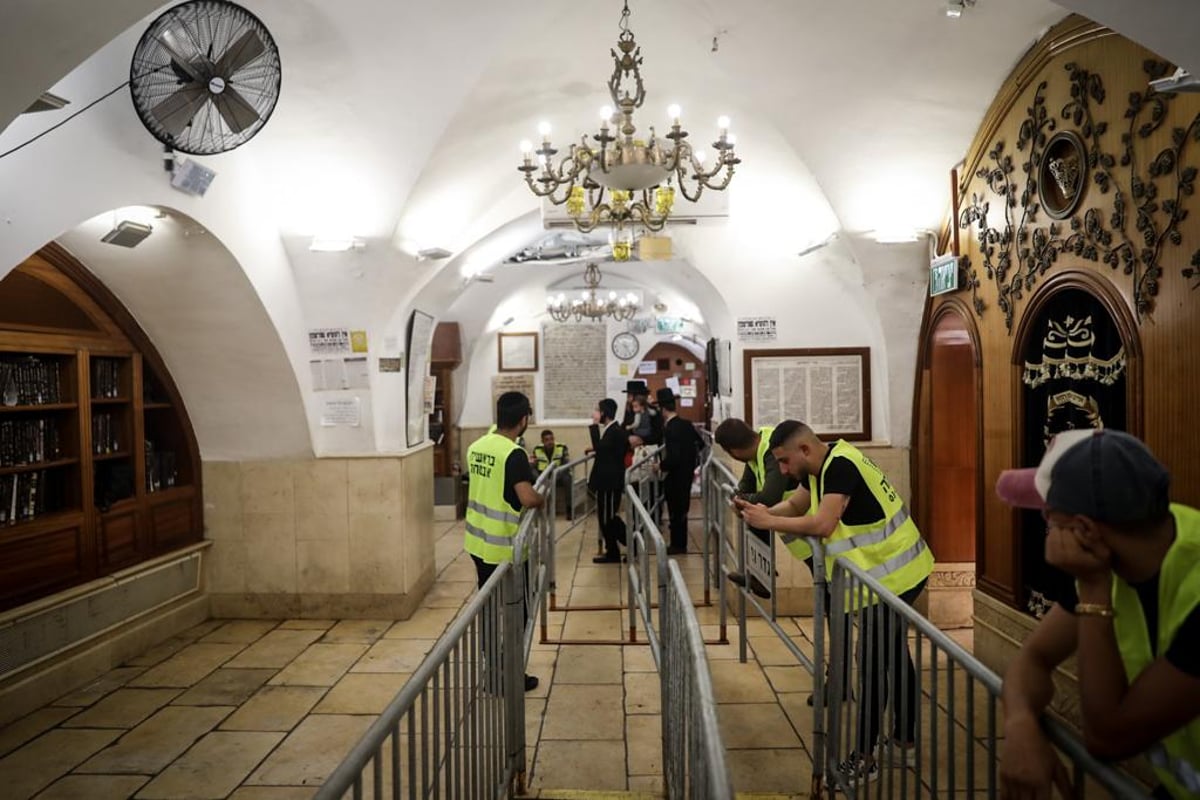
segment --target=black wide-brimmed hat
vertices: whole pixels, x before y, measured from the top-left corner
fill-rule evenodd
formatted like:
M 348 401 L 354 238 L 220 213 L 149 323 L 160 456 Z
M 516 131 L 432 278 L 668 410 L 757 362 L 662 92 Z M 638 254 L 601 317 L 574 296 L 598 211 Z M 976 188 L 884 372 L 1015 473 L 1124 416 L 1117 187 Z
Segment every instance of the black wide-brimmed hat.
M 631 395 L 649 396 L 649 389 L 647 383 L 643 380 L 628 380 L 624 393 Z
M 656 399 L 659 406 L 668 410 L 674 410 L 676 406 L 676 398 L 673 392 L 670 388 L 659 388 L 656 393 Z

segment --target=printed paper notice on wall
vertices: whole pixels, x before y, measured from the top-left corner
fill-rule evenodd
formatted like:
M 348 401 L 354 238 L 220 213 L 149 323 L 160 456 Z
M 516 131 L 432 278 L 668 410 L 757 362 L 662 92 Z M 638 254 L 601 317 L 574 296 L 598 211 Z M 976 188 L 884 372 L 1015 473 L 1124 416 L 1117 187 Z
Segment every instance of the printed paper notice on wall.
M 359 396 L 350 398 L 331 398 L 323 401 L 320 424 L 324 427 L 346 426 L 359 427 L 361 419 L 361 404 Z
M 775 341 L 777 337 L 777 325 L 775 317 L 738 317 L 737 322 L 737 335 L 739 341 L 748 342 L 760 342 Z
M 424 383 L 424 412 L 426 415 L 433 413 L 435 405 L 436 388 L 437 382 L 436 376 L 425 376 Z
M 323 329 L 309 329 L 308 334 L 310 349 L 313 354 L 327 355 L 347 353 L 351 353 L 351 341 L 350 330 L 343 328 L 325 328 Z
M 639 363 L 637 371 L 637 375 L 654 375 L 657 371 L 657 362 L 653 360 L 647 360 Z
M 693 383 L 689 383 L 687 384 L 681 384 L 680 389 L 680 398 L 695 398 L 697 395 L 697 386 Z
M 368 353 L 368 339 L 366 330 L 352 330 L 349 332 L 351 349 L 355 353 Z

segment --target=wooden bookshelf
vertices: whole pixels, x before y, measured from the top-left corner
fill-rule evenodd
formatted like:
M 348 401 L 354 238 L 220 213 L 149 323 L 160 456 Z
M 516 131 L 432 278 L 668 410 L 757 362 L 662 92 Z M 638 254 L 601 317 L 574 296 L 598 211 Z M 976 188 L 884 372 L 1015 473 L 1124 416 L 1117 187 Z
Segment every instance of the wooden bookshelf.
M 159 555 L 203 538 L 199 450 L 179 392 L 152 343 L 117 299 L 69 253 L 51 244 L 0 280 L 0 610 L 11 608 Z

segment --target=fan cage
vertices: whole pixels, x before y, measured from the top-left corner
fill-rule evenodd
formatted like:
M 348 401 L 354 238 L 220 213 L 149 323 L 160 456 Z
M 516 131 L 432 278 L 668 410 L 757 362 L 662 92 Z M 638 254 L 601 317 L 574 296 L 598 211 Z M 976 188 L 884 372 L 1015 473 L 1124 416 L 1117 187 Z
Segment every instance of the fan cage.
M 194 0 L 171 8 L 158 17 L 141 36 L 131 61 L 130 87 L 134 106 L 145 127 L 159 141 L 175 150 L 192 155 L 210 155 L 230 151 L 252 138 L 268 120 L 276 105 L 281 85 L 281 71 L 277 47 L 265 25 L 252 13 L 239 5 L 223 0 Z M 249 30 L 262 42 L 262 52 L 223 78 L 227 87 L 245 100 L 258 118 L 238 131 L 233 129 L 218 108 L 211 90 L 179 134 L 169 131 L 162 120 L 165 101 L 182 101 L 173 97 L 182 91 L 197 92 L 198 82 L 176 61 L 162 39 L 173 37 L 176 52 L 190 62 L 195 71 L 197 64 L 218 64 L 222 56 Z M 204 68 L 200 67 L 201 76 L 206 77 Z

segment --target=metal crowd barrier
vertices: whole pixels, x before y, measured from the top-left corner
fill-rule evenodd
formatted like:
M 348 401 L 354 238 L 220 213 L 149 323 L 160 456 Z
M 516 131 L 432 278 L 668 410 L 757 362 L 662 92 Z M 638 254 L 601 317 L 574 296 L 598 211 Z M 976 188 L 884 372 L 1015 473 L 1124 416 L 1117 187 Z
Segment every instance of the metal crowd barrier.
M 664 780 L 669 800 L 689 798 L 716 800 L 734 797 L 725 760 L 725 750 L 718 722 L 716 705 L 703 637 L 690 595 L 677 562 L 668 556 L 666 542 L 634 486 L 626 488 L 631 520 L 629 529 L 630 553 L 638 553 L 629 563 L 630 591 L 630 638 L 636 638 L 636 620 L 640 615 L 660 678 L 661 692 Z M 652 591 L 658 598 L 657 626 L 651 598 Z M 655 553 L 655 570 L 650 569 L 650 547 Z
M 535 613 L 548 587 L 554 510 L 548 503 L 540 509 L 524 511 L 514 543 L 514 554 L 524 554 L 524 562 L 501 564 L 450 625 L 403 688 L 314 795 L 317 800 L 351 797 L 436 798 L 503 798 L 524 792 L 526 769 L 524 674 L 533 637 Z M 554 479 L 548 470 L 534 486 L 544 497 Z
M 837 559 L 830 584 L 832 633 L 828 719 L 829 742 L 824 769 L 831 791 L 841 791 L 852 797 L 918 797 L 950 795 L 998 797 L 1000 790 L 998 779 L 998 709 L 1002 680 L 912 607 L 855 564 Z M 1090 756 L 1077 736 L 1064 724 L 1048 715 L 1043 721 L 1048 738 L 1070 762 L 1074 797 L 1082 798 L 1089 782 L 1113 798 L 1147 798 L 1146 789 L 1121 771 Z M 862 777 L 864 764 L 870 777 Z
M 771 591 L 772 601 L 767 607 L 744 586 L 736 594 L 740 660 L 747 660 L 746 609 L 755 609 L 813 678 L 813 797 L 842 792 L 851 797 L 901 798 L 939 796 L 998 797 L 998 706 L 1002 679 L 876 580 L 851 563 L 837 559 L 831 579 L 826 577 L 823 542 L 809 538 L 814 554 L 814 587 L 813 650 L 811 659 L 775 621 L 775 547 L 759 548 L 740 518 L 728 508 L 737 483 L 733 473 L 710 453 L 703 474 L 706 537 L 716 542 L 709 572 L 723 583 L 734 568 L 743 575 L 756 574 Z M 1145 798 L 1146 789 L 1117 769 L 1092 758 L 1074 731 L 1049 715 L 1043 723 L 1050 740 L 1071 765 L 1075 797 L 1082 798 L 1089 783 L 1115 798 Z M 901 747 L 912 725 L 912 750 Z

